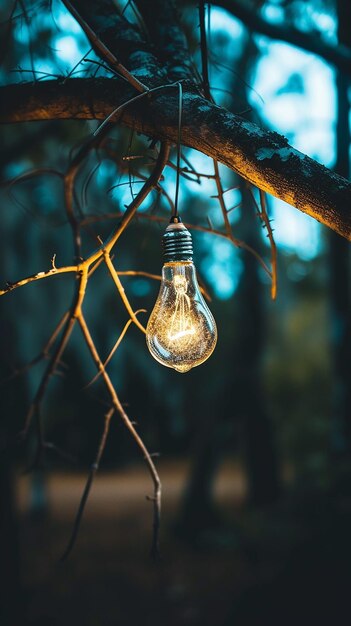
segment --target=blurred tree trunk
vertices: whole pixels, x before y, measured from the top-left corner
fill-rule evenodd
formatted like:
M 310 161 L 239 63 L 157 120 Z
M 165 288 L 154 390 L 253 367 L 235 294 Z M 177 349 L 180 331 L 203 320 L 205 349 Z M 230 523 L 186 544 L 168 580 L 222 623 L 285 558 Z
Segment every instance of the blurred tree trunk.
M 11 433 L 10 437 L 15 435 L 15 426 L 17 422 L 15 412 L 17 402 L 10 390 L 10 393 L 0 394 L 0 413 L 2 421 L 0 425 L 0 444 L 1 452 L 0 475 L 0 579 L 1 583 L 0 606 L 0 626 L 10 626 L 20 623 L 23 616 L 23 605 L 21 596 L 19 556 L 18 530 L 15 507 L 14 478 L 14 467 L 13 448 L 4 452 L 3 448 L 8 444 L 9 429 Z M 12 334 L 6 322 L 0 319 L 1 348 L 2 359 L 0 359 L 0 379 L 4 378 L 4 363 L 8 358 L 13 349 Z M 9 421 L 13 423 L 9 428 Z
M 238 388 L 236 401 L 239 407 L 242 423 L 244 448 L 248 481 L 248 494 L 249 502 L 255 505 L 269 504 L 277 498 L 280 490 L 277 457 L 272 423 L 264 408 L 266 404 L 263 386 L 263 361 L 265 330 L 264 286 L 260 279 L 260 267 L 253 255 L 243 250 L 244 271 L 238 293 L 240 300 L 239 321 L 239 344 L 236 348 L 240 357 L 240 368 L 238 372 Z M 240 181 L 243 209 L 240 225 L 240 236 L 255 250 L 262 252 L 262 243 L 260 227 L 252 197 L 245 182 Z
M 231 358 L 236 364 L 240 354 L 239 364 L 230 383 L 230 389 L 223 390 L 224 395 L 235 396 L 235 403 L 231 403 L 231 419 L 236 423 L 241 420 L 248 487 L 248 501 L 254 505 L 262 505 L 270 503 L 278 497 L 280 489 L 277 459 L 271 422 L 265 411 L 265 401 L 262 386 L 262 355 L 264 347 L 264 317 L 263 286 L 259 278 L 260 269 L 256 259 L 249 253 L 244 250 L 242 256 L 244 268 L 238 293 L 239 303 L 238 323 L 240 340 L 233 343 Z M 221 432 L 223 425 L 223 417 L 219 419 L 215 405 L 212 411 L 207 409 L 200 433 L 196 438 L 192 469 L 184 497 L 180 520 L 180 527 L 190 534 L 207 527 L 217 520 L 213 499 L 213 483 L 225 442 Z M 257 217 L 252 198 L 244 181 L 240 179 L 240 187 L 242 198 L 242 214 L 240 222 L 238 236 L 259 252 L 263 246 L 260 234 L 260 223 Z M 251 39 L 243 48 L 242 57 L 235 69 L 236 77 L 231 91 L 237 95 L 237 102 L 246 102 L 245 90 L 250 72 L 255 63 L 257 50 Z
M 19 566 L 19 555 L 18 536 L 14 505 L 14 489 L 11 463 L 3 460 L 0 467 L 0 572 L 1 588 L 0 611 L 0 622 L 2 626 L 13 626 L 22 615 L 22 607 L 20 589 Z
M 193 538 L 202 530 L 210 528 L 218 522 L 213 496 L 213 485 L 220 458 L 222 453 L 223 441 L 220 435 L 220 425 L 215 407 L 207 407 L 199 434 L 195 438 L 195 444 L 192 453 L 192 463 L 190 475 L 187 482 L 177 526 L 182 535 Z
M 263 356 L 265 348 L 265 330 L 266 326 L 264 296 L 265 288 L 260 279 L 261 269 L 254 256 L 244 249 L 242 256 L 244 267 L 238 293 L 240 304 L 238 325 L 240 329 L 238 351 L 240 355 L 240 369 L 238 373 L 238 402 L 241 419 L 248 485 L 248 501 L 254 505 L 266 505 L 276 500 L 280 492 L 280 480 L 276 449 L 272 422 L 266 412 L 266 404 L 263 383 Z M 239 226 L 239 237 L 259 253 L 264 254 L 261 232 L 262 226 L 256 212 L 256 208 L 247 183 L 241 177 L 239 181 L 242 200 L 242 211 Z M 242 63 L 241 74 L 245 82 L 239 80 L 234 86 L 235 93 L 241 93 L 243 100 L 245 95 L 245 85 L 252 81 L 256 65 L 258 51 L 254 41 L 250 38 Z M 257 11 L 263 3 L 259 0 L 257 4 Z M 255 115 L 254 111 L 251 118 Z
M 351 362 L 351 314 L 350 299 L 351 283 L 350 260 L 350 244 L 333 232 L 329 232 L 330 260 L 330 277 L 333 375 L 332 384 L 332 452 L 338 456 L 351 455 L 351 382 L 350 378 Z M 336 135 L 336 163 L 335 168 L 337 172 L 348 179 L 350 175 L 350 126 L 349 117 L 350 111 L 349 98 L 350 82 L 349 78 L 339 71 L 336 78 L 337 92 L 337 105 L 338 109 Z M 351 45 L 351 3 L 347 0 L 337 0 L 338 26 L 338 37 L 341 44 Z
M 0 579 L 1 583 L 0 600 L 0 626 L 16 626 L 23 623 L 24 610 L 20 579 L 19 541 L 15 499 L 14 469 L 16 461 L 16 455 L 10 441 L 14 440 L 19 430 L 18 416 L 23 415 L 26 398 L 26 391 L 23 379 L 4 383 L 0 393 L 0 453 L 1 457 L 0 466 Z M 13 326 L 14 312 L 4 308 L 0 315 L 0 383 L 9 375 L 9 363 L 12 363 L 16 352 L 16 342 Z M 7 262 L 10 257 L 8 253 L 8 248 L 13 243 L 0 233 L 0 266 L 4 276 L 8 274 Z M 0 164 L 5 161 L 4 153 L 0 150 Z M 7 219 L 4 213 L 3 222 Z M 7 232 L 5 228 L 1 232 Z

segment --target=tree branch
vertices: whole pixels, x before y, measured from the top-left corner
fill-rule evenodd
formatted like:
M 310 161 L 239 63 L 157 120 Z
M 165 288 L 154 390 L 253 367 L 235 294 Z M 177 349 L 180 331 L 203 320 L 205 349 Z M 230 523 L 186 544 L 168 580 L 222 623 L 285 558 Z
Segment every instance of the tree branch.
M 104 415 L 104 428 L 100 438 L 97 452 L 93 463 L 90 468 L 88 476 L 83 492 L 78 508 L 70 539 L 60 560 L 65 561 L 71 552 L 75 544 L 85 508 L 93 482 L 99 468 L 101 459 L 105 448 L 109 432 L 111 418 L 116 409 L 113 407 Z
M 222 7 L 245 24 L 248 29 L 276 40 L 280 40 L 312 53 L 322 58 L 329 63 L 351 76 L 351 49 L 343 45 L 334 45 L 313 34 L 306 33 L 297 29 L 290 25 L 286 26 L 283 24 L 274 24 L 267 21 L 245 1 L 241 0 L 213 0 L 211 4 Z
M 119 399 L 109 376 L 106 371 L 98 353 L 85 320 L 82 314 L 79 314 L 78 320 L 85 340 L 90 351 L 94 362 L 105 383 L 107 389 L 110 395 L 112 406 L 120 416 L 124 424 L 128 430 L 142 453 L 154 486 L 154 492 L 152 498 L 154 514 L 153 521 L 153 525 L 151 554 L 153 558 L 159 557 L 159 532 L 161 509 L 161 482 L 151 456 L 126 413 Z M 88 482 L 88 489 L 90 487 Z
M 351 183 L 290 146 L 286 138 L 274 132 L 263 130 L 254 124 L 211 103 L 184 87 L 182 143 L 204 153 L 228 166 L 254 185 L 308 214 L 351 241 Z M 118 79 L 70 79 L 63 84 L 58 81 L 50 81 L 0 87 L 0 123 L 44 119 L 103 119 L 117 106 L 131 97 L 131 88 Z M 176 142 L 177 130 L 178 93 L 176 88 L 170 87 L 124 109 L 122 123 L 153 138 Z
M 133 310 L 127 297 L 123 286 L 118 274 L 114 266 L 109 253 L 106 251 L 104 251 L 104 259 L 110 274 L 113 280 L 121 298 L 124 305 L 130 317 L 136 326 L 145 334 L 146 334 L 145 328 L 139 321 L 134 310 Z
M 126 414 L 121 404 L 111 381 L 100 358 L 83 315 L 82 308 L 88 280 L 103 258 L 106 263 L 115 281 L 123 301 L 127 309 L 131 314 L 131 320 L 135 323 L 144 331 L 143 327 L 136 318 L 137 312 L 133 312 L 113 265 L 109 265 L 111 250 L 134 216 L 138 208 L 143 201 L 158 185 L 163 170 L 169 160 L 169 146 L 167 142 L 162 142 L 159 153 L 152 172 L 137 195 L 124 213 L 121 220 L 106 242 L 104 243 L 86 259 L 81 259 L 75 268 L 77 282 L 74 299 L 71 307 L 63 322 L 64 326 L 60 339 L 51 357 L 25 419 L 25 423 L 21 438 L 26 438 L 33 418 L 36 417 L 37 437 L 37 450 L 33 466 L 37 465 L 45 448 L 59 450 L 44 440 L 42 431 L 41 404 L 50 379 L 53 375 L 70 338 L 76 319 L 79 324 L 86 342 L 99 373 L 102 377 L 110 394 L 113 409 L 117 411 L 142 452 L 154 485 L 153 495 L 150 499 L 153 503 L 153 526 L 151 555 L 156 558 L 159 553 L 159 532 L 161 505 L 161 483 L 151 455 Z M 80 504 L 71 538 L 64 555 L 65 558 L 72 548 L 78 531 L 84 508 L 97 467 L 104 449 L 112 412 L 105 420 L 105 427 L 101 440 L 96 459 L 96 463 L 92 468 Z M 10 290 L 25 284 L 51 275 L 51 273 L 42 272 L 12 285 L 0 292 L 1 296 Z M 49 344 L 51 346 L 61 328 L 60 323 L 59 330 L 55 330 Z M 61 272 L 71 272 L 73 267 L 61 268 Z M 124 337 L 125 331 L 123 331 L 120 340 Z M 54 266 L 52 271 L 59 272 Z M 113 351 L 117 349 L 119 341 Z
M 53 375 L 58 364 L 63 354 L 71 336 L 76 320 L 84 299 L 88 276 L 87 267 L 79 275 L 77 271 L 77 283 L 73 302 L 65 323 L 60 339 L 49 361 L 28 412 L 26 416 L 24 428 L 21 434 L 23 438 L 27 437 L 33 416 L 37 415 L 37 426 L 40 434 L 39 441 L 39 450 L 41 454 L 42 445 L 41 432 L 41 420 L 40 411 L 43 398 L 50 380 Z
M 144 91 L 146 87 L 156 86 L 168 80 L 166 71 L 155 57 L 149 43 L 145 41 L 143 35 L 135 25 L 128 22 L 123 15 L 118 14 L 115 4 L 110 0 L 63 0 L 67 7 L 82 26 L 91 41 L 96 52 L 106 60 L 108 64 L 120 73 L 139 91 Z
M 65 266 L 61 268 L 53 268 L 45 272 L 43 271 L 37 273 L 33 275 L 29 276 L 14 283 L 8 282 L 7 281 L 6 286 L 4 289 L 0 289 L 0 296 L 1 296 L 8 292 L 30 283 L 60 274 L 67 273 L 77 273 L 78 269 L 78 266 Z
M 195 66 L 188 49 L 188 44 L 183 29 L 180 24 L 178 12 L 174 0 L 135 0 L 135 3 L 139 10 L 149 34 L 150 40 L 154 48 L 157 52 L 157 56 L 162 62 L 166 68 L 169 80 L 177 81 L 183 79 L 189 79 L 196 82 L 198 78 Z

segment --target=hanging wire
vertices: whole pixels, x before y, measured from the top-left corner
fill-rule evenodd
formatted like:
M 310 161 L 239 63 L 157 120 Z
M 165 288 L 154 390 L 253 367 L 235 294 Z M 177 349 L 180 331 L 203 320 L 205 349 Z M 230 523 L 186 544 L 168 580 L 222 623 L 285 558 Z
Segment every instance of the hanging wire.
M 178 86 L 178 92 L 179 96 L 178 107 L 178 126 L 177 149 L 176 177 L 176 184 L 175 197 L 174 208 L 172 216 L 174 218 L 178 218 L 178 206 L 179 188 L 180 170 L 181 148 L 181 137 L 182 115 L 183 95 L 183 91 L 181 83 L 179 81 Z
M 95 138 L 109 122 L 114 117 L 121 111 L 129 105 L 146 96 L 148 96 L 166 88 L 169 88 L 178 85 L 178 92 L 179 96 L 178 103 L 178 125 L 177 148 L 176 175 L 176 184 L 174 208 L 172 214 L 172 218 L 178 218 L 178 209 L 179 187 L 180 171 L 181 149 L 181 135 L 182 119 L 183 97 L 183 90 L 181 82 L 178 82 L 159 86 L 140 93 L 124 103 L 123 103 L 113 110 L 102 122 L 92 134 Z

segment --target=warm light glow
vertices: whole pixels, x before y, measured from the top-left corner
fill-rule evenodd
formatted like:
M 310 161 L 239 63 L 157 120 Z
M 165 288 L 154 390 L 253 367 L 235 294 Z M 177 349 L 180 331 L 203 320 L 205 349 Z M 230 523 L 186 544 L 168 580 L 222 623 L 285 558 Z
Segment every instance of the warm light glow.
M 180 340 L 178 339 L 183 338 L 186 336 L 194 334 L 196 332 L 194 328 L 190 328 L 187 330 L 180 331 L 174 334 L 169 334 L 169 338 L 171 341 Z
M 217 331 L 215 322 L 201 294 L 197 281 L 194 265 L 190 262 L 165 263 L 162 272 L 162 280 L 159 294 L 154 308 L 148 322 L 146 336 L 148 347 L 153 357 L 165 366 L 173 368 L 180 372 L 185 372 L 202 363 L 211 355 L 215 347 L 217 339 Z

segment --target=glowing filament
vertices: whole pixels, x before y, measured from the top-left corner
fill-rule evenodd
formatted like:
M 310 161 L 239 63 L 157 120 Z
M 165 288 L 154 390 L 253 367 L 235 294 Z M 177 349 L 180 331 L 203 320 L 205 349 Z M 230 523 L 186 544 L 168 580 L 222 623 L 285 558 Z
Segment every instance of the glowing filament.
M 151 353 L 157 361 L 180 372 L 184 372 L 204 362 L 213 351 L 216 344 L 217 336 L 216 326 L 212 315 L 203 299 L 197 283 L 194 265 L 190 262 L 166 263 L 162 271 L 162 280 L 159 295 L 148 322 L 146 337 L 148 346 Z
M 192 324 L 191 317 L 191 312 L 190 297 L 186 294 L 187 288 L 187 281 L 183 275 L 175 275 L 173 282 L 176 295 L 175 304 L 175 310 L 172 316 L 169 335 L 168 336 L 171 342 L 182 339 L 182 347 L 185 348 L 187 344 L 186 338 L 188 338 L 196 332 Z

